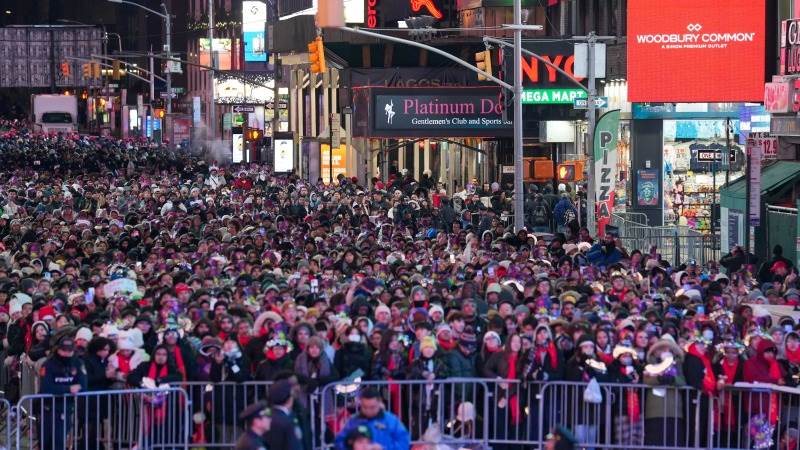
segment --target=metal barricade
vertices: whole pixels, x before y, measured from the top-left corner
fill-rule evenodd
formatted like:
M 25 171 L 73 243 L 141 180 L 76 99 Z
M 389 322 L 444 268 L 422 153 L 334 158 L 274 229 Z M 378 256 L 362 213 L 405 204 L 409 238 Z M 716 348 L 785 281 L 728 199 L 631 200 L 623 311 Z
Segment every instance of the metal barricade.
M 190 400 L 182 388 L 150 389 L 139 389 L 90 392 L 83 392 L 71 395 L 36 394 L 22 397 L 14 410 L 16 434 L 15 443 L 17 449 L 45 450 L 119 448 L 162 449 L 188 448 L 190 428 Z
M 386 410 L 396 415 L 409 430 L 412 444 L 438 444 L 454 446 L 482 445 L 487 447 L 489 440 L 491 390 L 484 379 L 462 379 L 452 378 L 439 380 L 366 381 L 353 384 L 332 383 L 322 388 L 313 396 L 315 441 L 314 448 L 325 449 L 334 447 L 334 438 L 343 431 L 349 419 L 357 413 L 356 399 L 361 389 L 368 387 L 379 389 L 382 394 Z
M 272 382 L 248 382 L 244 383 L 222 382 L 186 382 L 181 384 L 186 391 L 191 402 L 192 427 L 191 438 L 189 446 L 195 448 L 229 448 L 234 446 L 245 425 L 239 419 L 239 414 L 250 404 L 267 399 L 268 390 Z
M 800 426 L 800 390 L 796 388 L 788 388 L 767 384 L 754 384 L 739 383 L 727 387 L 714 397 L 713 438 L 713 447 L 723 449 L 778 448 L 797 448 L 798 430 Z M 788 444 L 792 441 L 796 442 L 794 447 Z
M 12 434 L 15 429 L 12 417 L 12 408 L 8 400 L 0 397 L 0 450 L 4 450 L 12 448 Z

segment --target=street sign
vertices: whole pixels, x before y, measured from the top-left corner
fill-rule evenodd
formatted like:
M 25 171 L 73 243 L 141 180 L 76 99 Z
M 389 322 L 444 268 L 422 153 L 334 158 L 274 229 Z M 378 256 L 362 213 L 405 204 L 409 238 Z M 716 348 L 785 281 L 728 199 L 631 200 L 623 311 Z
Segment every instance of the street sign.
M 159 94 L 161 98 L 167 98 L 171 96 L 166 92 L 162 92 Z M 178 95 L 174 92 L 172 92 L 171 95 L 172 98 L 176 98 L 177 96 Z
M 573 101 L 573 105 L 574 109 L 589 109 L 588 98 L 575 98 Z M 608 108 L 608 97 L 594 97 L 594 107 L 599 109 L 602 108 Z
M 231 110 L 235 113 L 254 113 L 255 111 L 255 106 L 253 105 L 234 105 Z

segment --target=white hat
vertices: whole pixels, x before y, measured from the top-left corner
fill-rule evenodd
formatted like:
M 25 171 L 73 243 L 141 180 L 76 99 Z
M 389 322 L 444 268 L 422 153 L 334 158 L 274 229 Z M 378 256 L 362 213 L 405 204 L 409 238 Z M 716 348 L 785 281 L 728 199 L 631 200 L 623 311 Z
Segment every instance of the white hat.
M 117 343 L 118 350 L 132 350 L 130 351 L 136 350 L 136 348 L 131 339 L 128 335 L 124 337 L 120 337 Z
M 77 332 L 75 338 L 76 340 L 81 339 L 85 340 L 86 341 L 91 341 L 93 337 L 93 333 L 90 329 L 85 327 L 81 327 Z
M 560 183 L 558 186 L 558 191 L 561 192 L 566 192 L 566 185 L 564 183 Z
M 428 312 L 431 316 L 433 313 L 438 311 L 440 314 L 444 314 L 444 310 L 443 309 L 440 305 L 436 304 L 435 304 L 430 307 Z
M 20 313 L 24 304 L 32 304 L 32 298 L 24 293 L 17 293 L 12 296 L 9 307 L 9 314 L 12 315 L 16 313 Z
M 391 311 L 389 307 L 384 304 L 380 304 L 380 305 L 376 307 L 375 312 L 376 317 L 378 313 L 383 312 L 389 314 L 391 314 Z

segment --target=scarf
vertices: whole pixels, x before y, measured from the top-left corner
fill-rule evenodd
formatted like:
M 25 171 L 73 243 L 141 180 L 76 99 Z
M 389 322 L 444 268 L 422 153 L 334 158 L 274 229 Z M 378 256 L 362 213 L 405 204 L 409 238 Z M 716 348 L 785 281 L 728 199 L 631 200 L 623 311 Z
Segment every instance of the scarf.
M 638 423 L 639 419 L 640 419 L 641 409 L 639 396 L 636 388 L 627 388 L 625 389 L 627 412 L 628 418 L 631 423 Z M 627 367 L 620 365 L 620 374 L 625 379 L 630 379 L 625 369 Z
M 549 341 L 546 346 L 537 346 L 535 350 L 536 354 L 536 359 L 539 366 L 543 368 L 544 362 L 544 357 L 546 354 L 549 358 L 550 366 L 553 371 L 557 369 L 558 360 L 556 347 L 552 341 Z
M 149 414 L 152 413 L 152 422 L 158 424 L 164 423 L 166 416 L 166 402 L 164 398 L 161 398 L 162 402 L 156 406 L 150 403 L 151 407 L 144 411 Z M 151 363 L 148 373 L 148 377 L 156 381 L 156 385 L 160 380 L 168 375 L 167 364 L 158 367 L 156 363 Z M 147 420 L 145 423 L 150 426 L 151 420 Z M 154 399 L 158 399 L 158 395 L 153 395 Z
M 125 356 L 119 353 L 117 354 L 118 364 L 118 368 L 121 373 L 126 375 L 130 373 L 131 370 L 130 363 L 133 356 L 132 352 L 130 356 Z
M 177 345 L 171 350 L 177 367 L 182 376 L 183 381 L 186 381 L 187 379 L 186 367 L 184 362 L 182 353 Z
M 518 400 L 518 395 L 515 393 L 509 398 L 511 415 L 512 420 L 515 424 L 519 423 L 520 415 L 520 406 Z M 516 368 L 518 356 L 516 353 L 510 353 L 508 357 L 508 370 L 505 378 L 513 380 L 517 378 L 516 375 L 517 371 Z
M 785 349 L 786 359 L 793 365 L 800 365 L 800 346 L 797 350 L 793 351 L 792 351 L 787 348 Z
M 452 339 L 448 340 L 437 338 L 437 341 L 440 347 L 445 351 L 450 351 L 454 349 L 456 347 L 457 343 L 456 341 Z
M 689 354 L 696 356 L 701 360 L 704 366 L 703 389 L 704 392 L 709 395 L 713 395 L 716 390 L 716 381 L 711 363 L 707 355 L 701 352 L 697 349 L 696 344 L 691 344 L 688 349 Z
M 719 422 L 728 430 L 736 429 L 736 418 L 734 409 L 732 393 L 730 392 L 724 392 L 723 397 L 723 408 L 721 408 L 720 413 L 724 415 Z M 736 376 L 740 362 L 738 359 L 732 362 L 731 362 L 726 358 L 721 362 L 721 366 L 726 379 L 726 383 L 731 384 L 736 383 Z
M 394 383 L 389 385 L 389 391 L 393 414 L 400 416 L 402 411 L 401 404 L 401 398 L 400 385 Z M 393 352 L 389 357 L 387 367 L 390 372 L 397 370 L 399 365 L 399 361 L 402 361 L 401 356 Z M 389 376 L 388 375 L 387 380 L 393 380 L 393 377 Z

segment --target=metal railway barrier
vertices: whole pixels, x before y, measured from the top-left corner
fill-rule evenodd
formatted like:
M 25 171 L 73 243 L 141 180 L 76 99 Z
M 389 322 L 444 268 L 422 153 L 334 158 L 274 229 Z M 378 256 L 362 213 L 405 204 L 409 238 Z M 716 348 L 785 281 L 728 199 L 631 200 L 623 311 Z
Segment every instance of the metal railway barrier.
M 16 431 L 15 445 L 17 449 L 60 450 L 69 448 L 74 450 L 107 448 L 168 449 L 188 448 L 191 404 L 185 391 L 180 388 L 145 389 L 86 392 L 70 395 L 58 395 L 40 394 L 24 396 L 19 401 L 13 413 Z
M 258 401 L 267 399 L 268 390 L 272 382 L 247 382 L 243 383 L 223 382 L 184 382 L 183 386 L 190 399 L 192 419 L 192 431 L 189 447 L 196 448 L 230 448 L 234 446 L 245 425 L 239 419 L 239 413 L 247 406 Z M 296 401 L 304 402 L 302 398 Z

